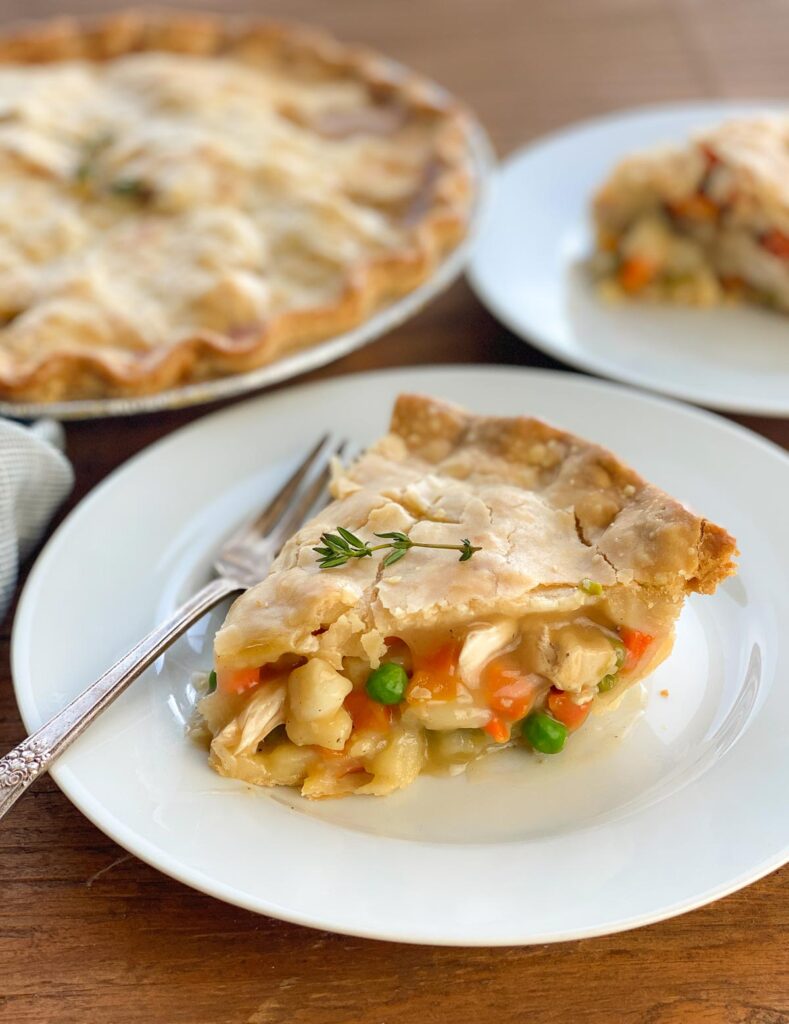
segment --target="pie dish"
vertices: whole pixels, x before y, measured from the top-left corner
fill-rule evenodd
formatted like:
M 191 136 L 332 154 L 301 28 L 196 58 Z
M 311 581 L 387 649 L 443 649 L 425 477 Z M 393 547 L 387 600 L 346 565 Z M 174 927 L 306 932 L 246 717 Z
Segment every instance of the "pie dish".
M 382 58 L 303 28 L 170 14 L 122 14 L 90 26 L 62 20 L 0 39 L 0 159 L 4 170 L 0 201 L 0 398 L 13 401 L 49 401 L 152 394 L 177 385 L 246 371 L 361 324 L 382 306 L 420 286 L 464 236 L 476 187 L 469 160 L 469 118 L 454 101 L 430 83 Z
M 219 773 L 263 786 L 298 786 L 306 797 L 388 793 L 411 784 L 422 771 L 456 772 L 488 751 L 518 744 L 539 754 L 556 754 L 589 714 L 605 711 L 668 656 L 685 596 L 711 593 L 735 568 L 736 544 L 730 535 L 642 479 L 607 450 L 534 419 L 480 417 L 431 398 L 403 394 L 395 404 L 390 431 L 347 469 L 338 469 L 333 482 L 334 500 L 287 543 L 266 579 L 236 600 L 215 639 L 215 672 L 199 708 L 210 745 L 210 762 Z M 357 544 L 414 544 L 397 557 L 326 557 L 326 544 L 335 545 L 339 530 L 350 551 Z M 443 548 L 456 545 L 462 558 Z
M 631 297 L 708 307 L 728 300 L 752 302 L 789 313 L 789 118 L 780 114 L 735 118 L 699 135 L 683 146 L 658 148 L 623 160 L 596 196 L 593 205 L 598 254 L 594 264 L 605 295 L 611 298 Z

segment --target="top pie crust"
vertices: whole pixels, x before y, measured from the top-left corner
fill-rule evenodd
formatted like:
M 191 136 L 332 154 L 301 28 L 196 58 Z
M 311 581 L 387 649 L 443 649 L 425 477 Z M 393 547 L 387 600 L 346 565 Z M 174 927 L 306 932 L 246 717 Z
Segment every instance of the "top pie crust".
M 247 370 L 363 322 L 383 303 L 411 290 L 429 277 L 443 256 L 465 233 L 475 185 L 469 162 L 468 118 L 441 90 L 384 59 L 305 29 L 194 16 L 126 14 L 90 27 L 64 19 L 0 40 L 0 397 L 39 401 L 154 392 L 185 381 Z
M 639 629 L 638 614 L 661 616 L 669 630 L 688 592 L 711 593 L 720 581 L 735 571 L 736 542 L 724 529 L 696 515 L 623 464 L 611 452 L 534 419 L 479 417 L 434 399 L 405 394 L 396 401 L 390 432 L 333 481 L 336 499 L 286 544 L 267 578 L 236 601 L 215 640 L 216 667 L 260 665 L 288 653 L 323 658 L 339 669 L 346 655 L 366 656 L 374 665 L 384 651 L 384 638 L 411 630 L 450 629 L 455 625 L 492 618 L 578 610 L 588 599 L 579 585 L 586 578 L 602 583 L 610 602 L 629 602 L 628 622 Z M 354 560 L 339 568 L 319 570 L 313 550 L 323 532 L 341 525 L 369 541 L 374 533 L 398 530 L 421 542 L 456 543 L 467 537 L 482 549 L 464 564 L 445 553 L 413 548 L 403 560 L 384 570 L 378 559 Z
M 722 185 L 722 194 L 713 198 L 725 199 L 736 221 L 762 228 L 774 227 L 789 233 L 789 116 L 765 115 L 732 119 L 695 136 L 685 145 L 658 147 L 630 156 L 619 163 L 595 198 L 595 211 L 601 221 L 618 228 L 657 197 L 666 202 L 682 200 L 697 190 L 709 168 L 709 158 L 712 153 L 718 164 L 726 167 L 726 178 Z

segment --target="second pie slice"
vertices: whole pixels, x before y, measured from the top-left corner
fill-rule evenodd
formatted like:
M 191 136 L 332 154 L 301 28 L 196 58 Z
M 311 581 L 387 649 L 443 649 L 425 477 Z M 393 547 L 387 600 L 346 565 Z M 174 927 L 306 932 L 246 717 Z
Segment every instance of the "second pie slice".
M 730 120 L 693 138 L 686 145 L 662 147 L 631 156 L 620 163 L 596 195 L 593 209 L 599 249 L 592 263 L 605 297 L 616 299 L 624 297 L 707 307 L 726 301 L 748 301 L 788 313 L 789 304 L 789 117 L 764 115 Z
M 629 469 L 608 451 L 532 418 L 481 418 L 432 398 L 404 395 L 396 401 L 390 432 L 333 481 L 334 501 L 287 542 L 267 578 L 236 601 L 215 640 L 215 688 L 199 705 L 211 737 L 210 762 L 219 773 L 264 786 L 298 786 L 306 797 L 388 793 L 411 784 L 422 771 L 457 769 L 504 744 L 522 747 L 525 771 L 531 754 L 557 754 L 591 714 L 615 702 L 627 688 L 650 674 L 671 651 L 677 618 L 688 593 L 710 594 L 734 570 L 735 541 L 724 529 L 695 514 Z

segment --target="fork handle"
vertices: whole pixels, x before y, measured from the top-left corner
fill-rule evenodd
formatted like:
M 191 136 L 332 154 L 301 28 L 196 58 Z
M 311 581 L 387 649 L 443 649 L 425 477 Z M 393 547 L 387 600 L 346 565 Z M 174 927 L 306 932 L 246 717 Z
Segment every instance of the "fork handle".
M 0 759 L 0 819 L 4 816 L 19 797 L 120 693 L 134 680 L 190 626 L 225 598 L 244 589 L 240 583 L 224 578 L 211 581 L 182 605 L 164 622 L 149 633 L 102 675 L 52 718 Z

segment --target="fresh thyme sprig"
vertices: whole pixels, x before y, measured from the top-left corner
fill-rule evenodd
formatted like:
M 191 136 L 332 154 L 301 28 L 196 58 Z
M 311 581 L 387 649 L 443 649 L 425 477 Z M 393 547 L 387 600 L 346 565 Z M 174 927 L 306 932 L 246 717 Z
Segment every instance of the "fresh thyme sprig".
M 102 131 L 85 142 L 82 147 L 82 158 L 76 168 L 74 176 L 77 184 L 84 185 L 94 176 L 96 162 L 101 154 L 114 140 L 114 134 L 109 131 Z
M 387 567 L 402 559 L 411 548 L 424 548 L 460 551 L 459 562 L 467 561 L 482 548 L 472 545 L 468 539 L 464 539 L 458 544 L 443 544 L 423 543 L 411 540 L 405 533 L 397 531 L 374 534 L 387 543 L 372 545 L 365 542 L 343 527 L 337 527 L 337 533 L 325 533 L 320 537 L 321 545 L 312 549 L 317 553 L 320 568 L 325 569 L 344 565 L 352 558 L 372 557 L 374 552 L 389 549 L 389 553 L 383 559 L 382 566 Z
M 119 197 L 123 197 L 138 200 L 142 202 L 146 202 L 152 199 L 154 194 L 150 185 L 141 179 L 130 177 L 123 177 L 110 182 L 109 187 L 110 192 Z

